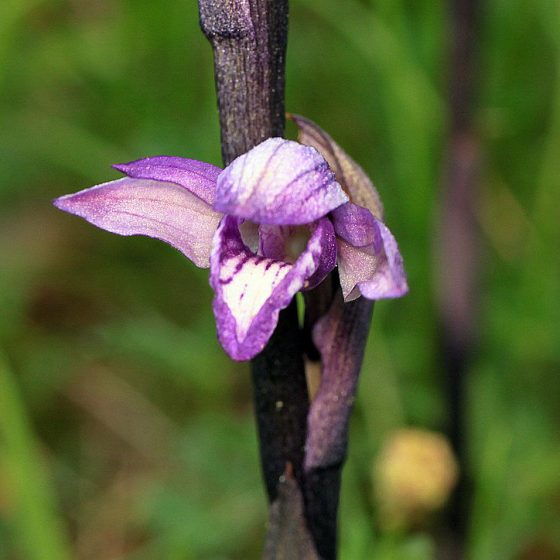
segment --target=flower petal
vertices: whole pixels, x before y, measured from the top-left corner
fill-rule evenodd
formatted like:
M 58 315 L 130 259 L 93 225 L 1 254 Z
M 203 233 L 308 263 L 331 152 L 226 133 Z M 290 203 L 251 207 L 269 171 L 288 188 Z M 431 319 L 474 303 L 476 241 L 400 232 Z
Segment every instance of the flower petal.
M 355 247 L 341 239 L 337 239 L 338 251 L 338 264 L 340 281 L 345 301 L 351 301 L 362 295 L 371 300 L 400 297 L 408 292 L 408 288 L 401 255 L 395 240 L 388 228 L 381 221 L 375 220 L 375 238 L 372 244 L 362 247 Z
M 320 275 L 325 275 L 329 259 L 324 257 L 334 243 L 334 232 L 327 218 L 317 223 L 305 250 L 293 264 L 256 255 L 243 243 L 239 229 L 239 219 L 225 215 L 216 233 L 211 259 L 211 271 L 210 282 L 215 292 L 213 307 L 216 318 L 219 339 L 226 352 L 235 360 L 246 360 L 252 358 L 264 348 L 277 324 L 279 311 L 287 306 L 298 291 L 306 287 Z M 334 266 L 333 258 L 330 263 Z
M 179 250 L 197 266 L 208 267 L 213 237 L 222 215 L 213 210 L 211 206 L 184 188 L 176 184 L 149 180 L 123 178 L 58 198 L 53 202 L 57 208 L 84 218 L 91 223 L 105 230 L 122 235 L 144 235 L 162 240 Z
M 222 172 L 220 168 L 208 163 L 185 158 L 169 156 L 155 156 L 134 161 L 129 163 L 112 165 L 114 168 L 132 178 L 168 182 L 172 182 L 185 188 L 209 204 L 214 205 L 217 177 Z
M 320 230 L 320 240 L 321 250 L 318 256 L 315 273 L 307 279 L 304 288 L 306 290 L 310 290 L 318 286 L 335 267 L 336 265 L 337 249 L 335 232 L 332 223 L 326 217 L 317 223 L 317 229 Z
M 351 203 L 347 203 L 339 207 L 332 212 L 332 217 L 336 234 L 347 242 L 356 247 L 362 247 L 373 243 L 375 239 L 375 219 L 369 210 Z
M 280 138 L 271 138 L 234 160 L 218 177 L 215 208 L 223 212 L 263 224 L 290 225 L 299 225 L 313 222 L 348 200 L 327 163 L 315 149 Z
M 295 122 L 299 129 L 298 140 L 303 144 L 311 146 L 317 149 L 327 161 L 335 174 L 337 180 L 350 197 L 351 202 L 368 209 L 378 220 L 383 218 L 383 207 L 378 192 L 369 178 L 363 170 L 328 134 L 312 121 L 299 115 L 289 114 L 289 118 Z

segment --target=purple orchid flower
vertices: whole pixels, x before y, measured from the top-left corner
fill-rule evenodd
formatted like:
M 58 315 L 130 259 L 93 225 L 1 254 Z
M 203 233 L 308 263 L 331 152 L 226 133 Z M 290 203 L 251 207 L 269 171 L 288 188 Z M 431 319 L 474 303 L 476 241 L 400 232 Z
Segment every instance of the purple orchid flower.
M 79 216 L 105 230 L 122 235 L 145 235 L 165 241 L 180 251 L 198 267 L 210 267 L 210 283 L 215 293 L 213 305 L 219 339 L 226 352 L 235 360 L 249 360 L 264 348 L 277 324 L 279 311 L 288 306 L 297 291 L 314 288 L 331 272 L 338 262 L 345 299 L 353 299 L 361 294 L 370 299 L 397 297 L 406 292 L 406 282 L 398 247 L 386 226 L 367 209 L 351 202 L 324 158 L 315 148 L 279 138 L 271 138 L 239 157 L 223 170 L 211 164 L 178 157 L 158 156 L 114 166 L 127 177 L 55 199 L 54 204 L 60 209 Z

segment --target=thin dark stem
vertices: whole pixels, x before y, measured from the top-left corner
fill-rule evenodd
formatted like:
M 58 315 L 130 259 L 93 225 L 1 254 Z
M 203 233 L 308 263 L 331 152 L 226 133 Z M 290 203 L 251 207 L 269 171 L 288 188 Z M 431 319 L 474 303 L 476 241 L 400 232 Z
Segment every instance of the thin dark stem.
M 267 138 L 283 135 L 285 119 L 284 102 L 284 73 L 288 17 L 288 0 L 199 0 L 201 27 L 213 47 L 214 55 L 216 84 L 220 117 L 223 160 L 226 164 Z M 274 503 L 278 496 L 279 480 L 285 480 L 284 473 L 289 472 L 301 489 L 303 485 L 303 457 L 305 441 L 307 412 L 309 406 L 301 335 L 295 302 L 281 312 L 277 329 L 265 349 L 252 361 L 255 407 L 258 427 L 262 466 L 269 500 Z M 275 545 L 268 540 L 266 554 L 273 557 Z M 285 519 L 277 516 L 270 519 Z
M 371 316 L 372 304 L 361 299 L 344 307 L 339 290 L 335 302 L 331 305 L 335 286 L 325 283 L 321 291 L 307 296 L 308 307 L 304 332 L 299 327 L 295 302 L 282 312 L 275 332 L 265 349 L 252 362 L 255 405 L 264 478 L 271 505 L 271 512 L 264 556 L 265 560 L 336 560 L 337 518 L 341 472 L 346 455 L 349 416 L 351 412 Z M 284 127 L 284 66 L 287 30 L 287 0 L 199 0 L 201 27 L 213 46 L 224 163 L 228 163 L 268 137 L 282 136 Z M 303 354 L 306 350 L 313 359 L 322 359 L 322 380 L 310 410 Z
M 452 500 L 449 515 L 449 525 L 458 549 L 454 554 L 454 558 L 460 557 L 467 525 L 468 505 L 465 452 L 466 441 L 465 422 L 466 378 L 473 350 L 474 334 L 474 317 L 476 303 L 477 238 L 473 212 L 475 203 L 478 171 L 478 148 L 473 125 L 473 98 L 475 90 L 475 67 L 478 2 L 474 0 L 451 0 L 451 39 L 452 57 L 450 61 L 450 92 L 449 96 L 450 118 L 449 144 L 443 185 L 439 251 L 439 306 L 441 333 L 441 349 L 448 393 L 449 420 L 448 433 L 461 467 L 461 478 Z
M 298 326 L 297 310 L 294 304 L 281 313 L 281 319 L 267 347 L 253 360 L 252 367 L 255 406 L 259 435 L 262 466 L 268 495 L 271 502 L 276 499 L 280 477 L 285 473 L 288 464 L 296 480 L 303 486 L 303 465 L 306 430 L 307 414 L 309 405 L 306 378 L 302 355 L 303 351 L 302 339 Z
M 225 166 L 243 153 L 269 137 L 283 136 L 285 120 L 284 99 L 284 74 L 288 19 L 288 0 L 199 0 L 200 19 L 202 30 L 211 43 L 214 52 L 215 74 L 220 118 L 222 151 Z

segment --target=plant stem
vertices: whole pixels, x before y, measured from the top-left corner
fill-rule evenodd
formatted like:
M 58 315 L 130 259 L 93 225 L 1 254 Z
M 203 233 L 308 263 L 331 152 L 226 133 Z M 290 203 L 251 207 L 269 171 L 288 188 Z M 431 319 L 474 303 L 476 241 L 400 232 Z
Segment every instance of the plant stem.
M 441 336 L 440 343 L 447 384 L 449 415 L 448 430 L 450 439 L 461 466 L 461 478 L 453 497 L 449 514 L 449 527 L 460 550 L 463 544 L 467 523 L 467 496 L 465 450 L 465 406 L 466 378 L 474 344 L 474 319 L 476 304 L 477 239 L 474 216 L 479 163 L 478 144 L 474 130 L 472 118 L 475 83 L 475 56 L 478 4 L 476 0 L 452 0 L 450 5 L 451 13 L 451 45 L 449 106 L 450 116 L 449 143 L 443 184 L 439 247 L 438 296 Z M 461 557 L 462 552 L 457 550 L 453 557 Z
M 337 279 L 331 279 L 337 284 L 324 283 L 321 293 L 307 294 L 305 336 L 299 326 L 295 301 L 280 314 L 279 323 L 268 345 L 252 362 L 255 406 L 259 435 L 262 467 L 271 509 L 264 559 L 336 560 L 337 550 L 337 515 L 342 467 L 346 456 L 349 418 L 353 403 L 371 317 L 372 304 L 363 299 L 344 306 Z M 199 0 L 201 28 L 213 46 L 224 164 L 228 164 L 235 158 L 270 136 L 282 136 L 284 127 L 284 67 L 287 33 L 287 0 Z M 320 355 L 322 362 L 322 380 L 310 410 L 303 354 L 306 349 L 316 360 Z M 319 346 L 314 348 L 315 327 Z
M 213 47 L 218 104 L 220 116 L 222 153 L 225 165 L 269 137 L 283 136 L 285 120 L 284 99 L 284 73 L 288 18 L 288 0 L 199 0 L 201 28 Z M 252 370 L 256 416 L 259 432 L 261 460 L 269 500 L 273 503 L 277 499 L 279 482 L 287 470 L 292 473 L 301 488 L 303 484 L 303 456 L 309 403 L 301 338 L 295 301 L 281 312 L 277 329 L 265 349 L 252 362 Z
M 214 54 L 216 85 L 220 118 L 222 152 L 225 165 L 269 137 L 283 137 L 285 121 L 284 98 L 284 76 L 288 18 L 288 0 L 199 0 L 200 19 L 202 30 L 212 45 Z

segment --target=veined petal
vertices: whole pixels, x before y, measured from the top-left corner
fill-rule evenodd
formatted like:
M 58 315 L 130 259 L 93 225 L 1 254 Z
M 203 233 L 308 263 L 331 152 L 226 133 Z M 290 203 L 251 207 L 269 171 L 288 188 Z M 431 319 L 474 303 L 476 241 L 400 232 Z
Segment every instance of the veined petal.
M 295 122 L 299 129 L 298 139 L 301 143 L 316 148 L 326 160 L 335 174 L 337 180 L 350 197 L 351 202 L 368 209 L 378 219 L 383 219 L 383 207 L 378 192 L 369 178 L 363 170 L 332 138 L 314 122 L 302 116 L 290 114 L 289 118 Z
M 336 266 L 337 249 L 335 232 L 332 223 L 326 217 L 317 222 L 316 229 L 320 234 L 320 238 L 319 242 L 321 247 L 321 251 L 318 255 L 316 269 L 312 276 L 309 277 L 304 286 L 305 291 L 317 287 Z
M 339 207 L 332 212 L 332 217 L 336 234 L 347 242 L 356 247 L 362 247 L 373 243 L 375 239 L 375 232 L 376 230 L 375 219 L 369 210 L 351 203 L 347 203 Z
M 185 188 L 209 204 L 214 205 L 217 179 L 222 169 L 211 164 L 191 159 L 169 156 L 155 156 L 134 161 L 129 163 L 112 165 L 114 168 L 132 178 L 168 182 L 174 183 Z
M 263 224 L 288 225 L 298 225 L 310 223 L 322 217 L 348 200 L 323 157 L 313 148 L 280 138 L 271 138 L 234 160 L 218 177 L 215 208 L 222 212 Z
M 326 268 L 329 261 L 334 267 L 334 260 L 327 256 L 334 241 L 334 232 L 328 220 L 324 219 L 317 223 L 304 251 L 293 264 L 256 255 L 243 243 L 239 229 L 240 220 L 232 216 L 225 216 L 216 232 L 211 259 L 211 271 L 210 282 L 215 292 L 213 307 L 216 318 L 219 339 L 226 352 L 235 360 L 246 360 L 252 358 L 264 348 L 277 324 L 279 311 L 287 306 L 298 291 L 305 288 L 321 274 L 327 274 Z
M 362 295 L 371 300 L 400 297 L 408 292 L 408 288 L 401 255 L 395 240 L 388 228 L 381 221 L 375 220 L 375 238 L 372 244 L 362 247 L 355 247 L 341 239 L 337 239 L 338 253 L 338 264 L 340 281 L 345 301 L 351 301 Z
M 213 236 L 222 216 L 200 198 L 184 188 L 173 183 L 139 179 L 123 178 L 58 198 L 53 202 L 57 208 L 76 215 L 105 230 L 122 235 L 144 235 L 162 240 L 179 250 L 197 266 L 208 268 Z

